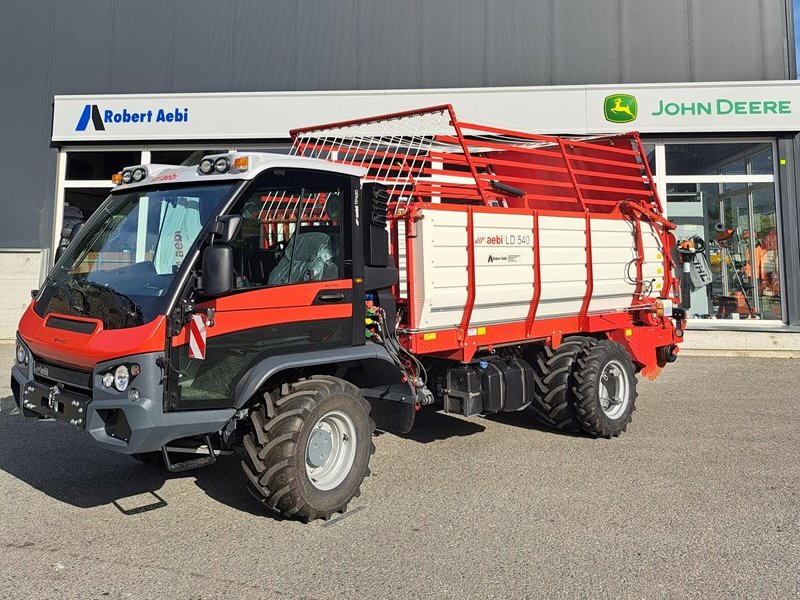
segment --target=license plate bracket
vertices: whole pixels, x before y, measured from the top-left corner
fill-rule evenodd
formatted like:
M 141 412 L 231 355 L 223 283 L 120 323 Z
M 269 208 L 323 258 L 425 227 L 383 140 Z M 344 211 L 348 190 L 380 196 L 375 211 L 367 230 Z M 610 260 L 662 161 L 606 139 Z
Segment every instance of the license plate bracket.
M 23 407 L 45 417 L 63 421 L 80 428 L 85 428 L 86 410 L 90 399 L 71 392 L 58 385 L 48 386 L 33 380 L 24 387 L 23 398 Z

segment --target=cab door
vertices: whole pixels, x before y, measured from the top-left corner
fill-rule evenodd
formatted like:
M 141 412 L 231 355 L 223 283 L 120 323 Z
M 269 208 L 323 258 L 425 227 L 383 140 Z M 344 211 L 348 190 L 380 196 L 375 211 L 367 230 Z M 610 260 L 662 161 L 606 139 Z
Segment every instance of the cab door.
M 282 169 L 269 171 L 255 180 L 228 213 L 242 215 L 241 227 L 232 242 L 235 275 L 233 293 L 216 299 L 196 297 L 196 312 L 213 309 L 213 326 L 207 322 L 205 358 L 189 358 L 189 324 L 173 340 L 170 361 L 172 365 L 166 404 L 168 410 L 217 408 L 233 406 L 236 385 L 256 362 L 271 356 L 343 347 L 364 343 L 362 316 L 360 329 L 354 323 L 354 278 L 351 225 L 345 220 L 357 180 L 348 176 L 318 171 Z

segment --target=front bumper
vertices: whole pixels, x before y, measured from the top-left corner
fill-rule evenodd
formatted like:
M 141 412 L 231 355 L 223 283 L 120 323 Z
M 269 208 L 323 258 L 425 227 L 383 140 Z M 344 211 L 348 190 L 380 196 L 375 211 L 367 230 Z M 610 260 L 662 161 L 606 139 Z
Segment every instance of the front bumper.
M 156 366 L 157 353 L 149 353 L 98 364 L 91 375 L 92 387 L 83 393 L 68 386 L 61 386 L 34 374 L 34 357 L 29 365 L 16 364 L 11 370 L 11 386 L 15 400 L 25 417 L 52 418 L 87 431 L 99 446 L 113 451 L 129 454 L 156 451 L 173 440 L 181 438 L 218 432 L 234 417 L 235 409 L 195 410 L 164 412 L 160 367 Z M 140 392 L 139 401 L 129 400 L 127 393 L 103 388 L 100 382 L 103 373 L 122 362 L 139 364 L 143 371 L 132 383 Z

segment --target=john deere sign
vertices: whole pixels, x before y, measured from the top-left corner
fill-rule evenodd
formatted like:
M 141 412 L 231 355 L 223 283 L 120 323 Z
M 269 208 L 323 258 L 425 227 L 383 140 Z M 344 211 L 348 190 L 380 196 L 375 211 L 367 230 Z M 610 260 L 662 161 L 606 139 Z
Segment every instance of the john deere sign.
M 630 122 L 636 119 L 638 112 L 638 105 L 635 96 L 627 94 L 616 94 L 605 97 L 604 112 L 606 120 L 615 123 L 623 123 Z
M 760 100 L 736 101 L 724 98 L 717 98 L 712 101 L 680 102 L 671 102 L 660 98 L 657 109 L 650 114 L 655 117 L 665 116 L 706 115 L 758 115 L 781 114 L 792 114 L 791 101 L 787 100 Z

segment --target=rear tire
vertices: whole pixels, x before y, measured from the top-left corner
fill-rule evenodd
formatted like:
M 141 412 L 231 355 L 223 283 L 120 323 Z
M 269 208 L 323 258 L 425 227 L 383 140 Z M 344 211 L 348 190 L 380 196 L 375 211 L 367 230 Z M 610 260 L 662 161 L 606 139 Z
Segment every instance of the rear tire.
M 585 431 L 595 436 L 611 438 L 624 432 L 631 420 L 637 395 L 635 369 L 629 354 L 623 346 L 609 340 L 602 340 L 586 350 L 578 359 L 575 375 L 575 404 L 577 417 Z
M 375 449 L 371 437 L 376 426 L 369 415 L 370 405 L 362 396 L 359 389 L 348 382 L 330 376 L 314 376 L 282 387 L 280 393 L 265 396 L 265 402 L 250 413 L 252 432 L 244 436 L 245 459 L 241 463 L 251 491 L 263 506 L 284 516 L 309 521 L 319 518 L 329 519 L 333 513 L 345 511 L 349 501 L 360 494 L 360 486 L 369 473 L 368 462 Z
M 553 428 L 568 432 L 581 432 L 582 424 L 578 417 L 574 402 L 573 388 L 575 384 L 574 376 L 578 357 L 596 342 L 594 338 L 582 336 L 573 336 L 564 339 L 556 351 L 547 346 L 543 347 L 533 363 L 537 392 L 529 408 L 532 414 L 543 423 Z

